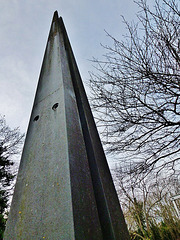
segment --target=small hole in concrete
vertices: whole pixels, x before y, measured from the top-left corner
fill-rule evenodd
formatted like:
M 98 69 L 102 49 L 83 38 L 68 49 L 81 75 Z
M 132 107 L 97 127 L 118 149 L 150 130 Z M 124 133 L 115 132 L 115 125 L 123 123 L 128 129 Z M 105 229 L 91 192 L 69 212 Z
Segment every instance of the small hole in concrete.
M 55 103 L 52 108 L 54 111 L 56 110 L 59 104 L 57 103 Z
M 39 119 L 39 115 L 37 115 L 34 119 L 33 121 L 37 121 Z

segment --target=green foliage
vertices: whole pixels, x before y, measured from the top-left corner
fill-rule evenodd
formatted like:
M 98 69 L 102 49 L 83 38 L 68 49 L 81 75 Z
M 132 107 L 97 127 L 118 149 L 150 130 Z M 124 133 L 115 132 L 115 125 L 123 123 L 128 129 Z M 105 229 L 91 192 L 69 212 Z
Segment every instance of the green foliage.
M 133 214 L 138 227 L 138 231 L 142 233 L 146 232 L 145 231 L 145 219 L 143 209 L 143 202 L 140 201 L 138 202 L 135 197 L 134 202 L 134 207 Z
M 148 176 L 144 176 L 143 180 L 140 180 L 132 174 L 128 176 L 126 172 L 124 174 L 122 167 L 114 169 L 115 178 L 115 182 L 118 191 L 121 204 L 129 230 L 131 238 L 131 240 L 138 240 L 142 239 L 147 240 L 176 240 L 180 238 L 180 221 L 177 216 L 174 206 L 170 197 L 178 195 L 180 187 L 179 183 L 178 178 L 175 174 L 173 176 L 169 176 L 162 174 L 157 176 L 152 173 Z M 176 200 L 177 207 L 179 206 L 178 201 L 180 200 Z
M 141 232 L 142 231 L 138 228 L 136 231 L 130 232 L 130 239 L 133 240 L 141 240 L 139 239 L 148 240 L 177 240 L 179 236 L 180 238 L 180 233 L 178 233 L 177 229 L 179 228 L 180 230 L 180 223 L 176 222 L 175 224 L 176 226 L 174 229 L 172 225 L 171 226 L 164 223 L 165 222 L 161 222 L 158 224 L 152 224 L 148 233 L 146 230 L 145 234 Z
M 151 217 L 152 221 L 151 223 L 150 217 L 147 223 L 144 216 L 145 212 L 143 208 L 142 202 L 140 200 L 138 203 L 137 199 L 134 204 L 134 209 L 135 210 L 131 211 L 132 217 L 133 217 L 136 224 L 135 225 L 135 229 L 130 231 L 131 240 L 138 240 L 142 239 L 147 240 L 177 240 L 180 236 L 180 221 L 169 211 L 164 211 L 170 208 L 167 207 L 162 205 L 162 203 L 158 204 L 163 208 L 162 215 L 163 213 L 162 218 L 163 220 L 159 222 L 158 221 L 155 216 Z M 147 224 L 149 224 L 149 229 L 147 228 Z
M 1 145 L 0 148 L 0 183 L 1 181 L 0 190 L 0 240 L 3 239 L 3 234 L 5 229 L 6 221 L 5 217 L 4 217 L 6 209 L 7 209 L 8 205 L 8 200 L 9 190 L 6 188 L 10 186 L 15 176 L 10 170 L 11 166 L 13 166 L 13 162 L 7 159 L 7 157 L 3 157 L 3 152 L 4 154 L 5 150 Z
M 160 232 L 160 230 L 158 226 L 152 223 L 151 226 L 150 230 L 151 228 L 151 234 L 150 232 L 151 238 L 149 238 L 153 240 L 160 239 L 161 239 Z
M 3 240 L 3 235 L 5 228 L 6 224 L 6 220 L 2 214 L 0 214 L 0 240 Z

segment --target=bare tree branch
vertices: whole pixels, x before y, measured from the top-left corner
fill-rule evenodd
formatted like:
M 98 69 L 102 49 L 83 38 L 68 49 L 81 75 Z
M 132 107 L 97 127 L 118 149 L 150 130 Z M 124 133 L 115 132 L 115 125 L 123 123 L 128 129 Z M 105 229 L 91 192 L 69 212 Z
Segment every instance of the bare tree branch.
M 143 171 L 149 172 L 155 169 L 162 169 L 162 164 L 170 169 L 177 168 L 175 162 L 179 162 L 180 144 L 180 36 L 180 22 L 178 5 L 175 0 L 156 0 L 154 9 L 150 9 L 146 0 L 140 0 L 135 3 L 141 8 L 137 16 L 140 22 L 130 24 L 123 18 L 128 30 L 128 35 L 125 36 L 123 40 L 118 40 L 107 33 L 113 42 L 114 46 L 102 46 L 108 51 L 102 61 L 93 58 L 93 61 L 96 65 L 96 73 L 91 73 L 90 85 L 92 90 L 93 97 L 91 102 L 94 110 L 97 114 L 98 123 L 100 124 L 104 143 L 108 152 L 119 154 L 120 159 L 126 158 L 126 161 L 136 161 L 134 171 L 139 173 Z

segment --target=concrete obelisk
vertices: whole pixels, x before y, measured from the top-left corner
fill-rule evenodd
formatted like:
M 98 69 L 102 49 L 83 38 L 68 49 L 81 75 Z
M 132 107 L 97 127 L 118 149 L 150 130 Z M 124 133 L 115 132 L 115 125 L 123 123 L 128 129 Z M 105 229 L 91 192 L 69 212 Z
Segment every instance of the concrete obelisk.
M 128 232 L 113 183 L 106 159 L 83 86 L 62 19 L 55 11 L 47 44 L 32 112 L 30 120 L 22 156 L 16 185 L 9 217 L 5 234 L 5 240 L 29 240 L 33 239 L 66 240 L 124 240 L 128 239 Z

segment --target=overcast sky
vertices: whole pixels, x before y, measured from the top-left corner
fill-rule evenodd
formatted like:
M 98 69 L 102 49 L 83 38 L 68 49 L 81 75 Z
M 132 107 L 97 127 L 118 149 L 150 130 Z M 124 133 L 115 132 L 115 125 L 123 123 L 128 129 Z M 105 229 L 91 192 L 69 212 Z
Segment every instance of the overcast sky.
M 114 36 L 120 38 L 125 31 L 122 21 L 121 15 L 123 15 L 129 20 L 133 19 L 137 10 L 135 5 L 132 0 L 93 0 L 89 1 L 85 0 L 0 0 L 0 91 L 0 114 L 5 116 L 10 127 L 15 127 L 20 126 L 21 132 L 26 132 L 31 111 L 35 92 L 46 44 L 54 11 L 58 9 L 58 12 L 63 18 L 70 40 L 79 68 L 83 81 L 88 81 L 89 76 L 87 71 L 92 70 L 92 63 L 87 60 L 93 57 L 102 58 L 103 50 L 99 43 L 108 44 L 112 44 L 106 35 L 104 29 Z
M 129 21 L 134 20 L 137 11 L 137 7 L 132 0 L 39 0 L 0 0 L 0 92 L 0 114 L 5 116 L 7 123 L 11 128 L 20 127 L 21 132 L 26 133 L 34 99 L 35 93 L 43 58 L 51 23 L 54 11 L 58 11 L 59 16 L 63 17 L 65 25 L 81 75 L 83 82 L 88 82 L 89 76 L 88 71 L 95 71 L 90 60 L 94 57 L 100 59 L 105 52 L 100 44 L 108 45 L 112 44 L 111 40 L 106 36 L 105 30 L 117 39 L 121 39 L 126 32 L 125 26 L 122 22 L 122 14 Z

